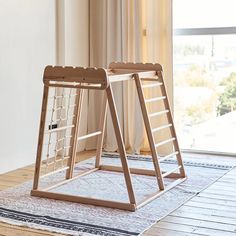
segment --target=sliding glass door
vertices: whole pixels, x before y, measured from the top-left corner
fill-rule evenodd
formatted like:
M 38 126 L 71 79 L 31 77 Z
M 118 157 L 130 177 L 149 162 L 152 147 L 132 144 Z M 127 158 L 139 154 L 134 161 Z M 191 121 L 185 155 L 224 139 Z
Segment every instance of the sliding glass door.
M 232 0 L 217 1 L 213 0 L 173 0 L 173 24 L 174 28 L 173 49 L 174 71 L 174 109 L 175 119 L 181 148 L 185 149 L 215 152 L 236 153 L 236 143 L 235 139 L 236 129 L 236 19 L 235 15 L 236 1 Z

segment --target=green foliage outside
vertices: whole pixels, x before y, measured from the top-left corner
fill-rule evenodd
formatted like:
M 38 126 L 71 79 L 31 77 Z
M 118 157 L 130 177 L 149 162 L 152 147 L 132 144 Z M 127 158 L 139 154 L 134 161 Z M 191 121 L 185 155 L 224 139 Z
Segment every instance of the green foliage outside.
M 194 64 L 195 65 L 191 65 L 188 70 L 184 73 L 181 72 L 180 75 L 176 74 L 175 75 L 175 86 L 181 86 L 200 87 L 205 87 L 212 88 L 215 86 L 207 74 L 204 68 L 202 68 L 202 66 Z
M 191 123 L 194 124 L 198 124 L 211 118 L 211 117 L 214 112 L 214 108 L 215 98 L 214 94 L 211 94 L 213 95 L 203 102 L 201 102 L 197 104 L 192 105 L 186 108 L 185 113 L 185 115 L 191 118 Z
M 218 115 L 223 115 L 236 109 L 236 73 L 234 72 L 235 73 L 231 73 L 229 77 L 225 78 L 220 84 L 222 86 L 224 86 L 224 92 L 220 95 L 218 100 L 219 102 L 218 106 L 217 107 L 217 111 Z
M 175 72 L 174 79 L 175 77 L 175 86 L 180 87 L 184 87 L 194 89 L 198 89 L 200 94 L 202 90 L 207 91 L 211 94 L 203 99 L 200 99 L 192 104 L 187 106 L 183 106 L 182 100 L 176 100 L 175 102 L 176 110 L 178 110 L 178 115 L 176 119 L 179 124 L 183 124 L 184 123 L 183 119 L 188 120 L 188 123 L 192 125 L 198 124 L 205 121 L 210 119 L 215 116 L 215 110 L 217 102 L 217 97 L 216 90 L 217 84 L 208 72 L 209 68 L 205 68 L 204 66 L 196 64 L 191 64 L 186 72 Z

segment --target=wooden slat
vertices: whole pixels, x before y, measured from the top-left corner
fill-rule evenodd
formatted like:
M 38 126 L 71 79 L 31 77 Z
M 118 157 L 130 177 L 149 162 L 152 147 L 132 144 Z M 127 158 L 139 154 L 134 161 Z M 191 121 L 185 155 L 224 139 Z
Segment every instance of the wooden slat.
M 225 187 L 225 186 L 232 187 L 236 187 L 236 181 L 232 182 L 223 181 L 225 182 L 223 182 L 220 180 L 215 183 L 213 184 L 215 185 Z
M 168 128 L 172 126 L 172 124 L 166 124 L 168 125 L 159 126 L 161 127 L 153 128 L 152 131 L 153 133 L 164 129 Z
M 191 199 L 190 201 L 189 201 L 184 205 L 186 206 L 190 206 L 195 207 L 208 209 L 221 210 L 229 212 L 234 212 L 235 214 L 235 218 L 236 216 L 236 208 L 234 208 L 230 206 L 218 205 L 219 204 L 210 203 L 206 203 L 200 202 L 202 203 L 192 201 Z
M 0 223 L 0 235 L 3 236 L 49 236 L 47 235 L 54 236 L 62 236 L 62 234 L 50 232 L 48 231 L 39 230 L 25 227 L 21 226 L 11 225 L 9 225 L 5 223 Z
M 136 168 L 129 168 L 131 174 L 143 175 L 152 176 L 156 176 L 156 174 L 155 170 L 144 169 Z M 105 165 L 100 165 L 99 168 L 101 170 L 108 171 L 119 172 L 123 172 L 123 171 L 122 167 L 117 166 Z M 164 172 L 160 172 L 164 175 L 169 177 L 167 178 L 178 178 L 180 177 L 178 173 L 174 173 L 170 171 L 170 173 L 168 172 L 162 171 Z M 176 170 L 179 168 L 174 169 Z
M 160 158 L 158 159 L 161 161 L 163 161 L 178 154 L 178 151 L 176 151 L 172 153 L 167 155 Z
M 205 193 L 209 193 L 221 195 L 223 196 L 236 197 L 236 194 L 229 192 L 225 191 L 225 192 L 218 190 L 220 189 L 215 189 L 209 188 L 205 190 Z
M 159 229 L 169 229 L 175 231 L 179 231 L 189 233 L 193 233 L 197 228 L 198 227 L 183 225 L 175 224 L 167 222 L 163 222 L 161 221 L 156 225 L 153 227 Z
M 11 182 L 15 182 L 13 183 L 18 184 L 28 180 L 28 179 L 32 179 L 31 178 L 19 176 L 15 176 L 1 175 L 0 178 L 0 183 L 5 183 L 6 181 L 6 183 L 10 181 Z
M 78 141 L 79 141 L 89 138 L 96 136 L 101 135 L 102 132 L 100 131 L 96 131 L 98 132 L 94 132 L 83 136 L 78 137 Z
M 190 233 L 195 233 L 204 235 L 215 236 L 235 236 L 235 233 L 222 230 L 219 230 L 207 228 L 196 226 L 182 224 L 178 224 L 174 223 L 161 221 L 161 222 L 157 224 L 159 225 L 154 227 L 161 228 L 175 230 Z
M 167 140 L 165 140 L 156 144 L 155 145 L 156 148 L 166 144 L 174 141 L 176 138 L 171 138 Z
M 230 192 L 234 193 L 235 191 L 235 187 L 234 186 L 226 185 L 227 184 L 224 185 L 220 184 L 220 185 L 217 183 L 212 184 L 209 188 L 210 189 L 221 190 Z
M 129 168 L 130 172 L 130 173 L 135 174 L 141 175 L 156 176 L 156 174 L 154 170 L 141 169 L 135 168 Z M 105 165 L 100 165 L 100 169 L 105 171 L 122 172 L 123 172 L 123 171 L 122 167 L 117 166 Z
M 150 81 L 154 82 L 158 81 L 159 77 L 158 79 L 157 74 L 154 78 L 154 76 L 149 78 L 150 77 L 144 78 L 141 77 L 140 80 L 143 81 Z
M 84 83 L 64 82 L 59 82 L 53 83 L 53 81 L 47 82 L 49 81 L 47 81 L 46 80 L 44 84 L 49 87 L 58 88 L 72 88 L 83 89 L 100 90 L 104 90 L 104 88 L 100 85 L 102 84 L 95 84 L 91 85 L 87 84 L 85 85 Z
M 145 99 L 145 103 L 149 103 L 159 101 L 166 99 L 166 97 L 165 96 L 161 96 L 159 97 L 147 99 Z
M 158 228 L 154 227 L 151 228 L 142 234 L 142 236 L 200 236 L 200 234 L 195 234 L 183 232 L 174 230 Z
M 180 209 L 175 211 L 170 214 L 171 216 L 182 217 L 189 219 L 195 219 L 207 221 L 218 223 L 223 223 L 227 224 L 234 225 L 236 226 L 236 222 L 235 219 L 228 217 L 224 217 L 207 214 L 200 213 L 202 212 L 197 213 L 190 211 L 184 211 Z
M 228 206 L 235 207 L 236 209 L 236 201 L 225 200 L 221 199 L 215 199 L 207 197 L 205 197 L 201 195 L 196 197 L 195 196 L 192 200 L 193 202 L 206 203 L 214 204 L 219 205 Z
M 149 118 L 154 117 L 165 114 L 169 112 L 168 108 L 167 110 L 165 110 L 161 111 L 148 114 L 148 116 Z
M 236 178 L 236 173 L 234 170 L 226 175 L 229 177 L 231 177 Z
M 179 209 L 194 213 L 199 213 L 207 215 L 212 215 L 216 216 L 225 217 L 234 218 L 236 221 L 236 216 L 235 212 L 231 212 L 223 210 L 214 209 L 198 207 L 194 206 L 190 206 L 186 205 L 188 202 L 187 203 Z
M 205 190 L 204 192 L 199 193 L 199 196 L 207 197 L 213 199 L 217 199 L 224 200 L 228 201 L 227 200 L 236 202 L 236 196 L 231 196 L 220 194 L 218 194 L 210 193 Z
M 231 184 L 235 184 L 236 186 L 235 179 L 236 178 L 227 178 L 226 176 L 224 177 L 223 177 L 218 181 L 219 183 L 228 184 L 228 183 Z
M 222 177 L 221 180 L 222 181 L 227 182 L 231 182 L 235 183 L 235 178 L 231 177 L 230 177 L 227 175 L 226 175 Z
M 109 82 L 112 83 L 119 82 L 123 81 L 132 80 L 134 76 L 134 73 L 138 73 L 145 81 L 145 78 L 148 82 L 150 79 L 150 77 L 154 77 L 156 74 L 156 72 L 154 71 L 139 71 L 139 70 L 135 72 L 136 71 L 130 71 L 127 73 L 128 72 L 121 73 L 123 72 L 119 73 L 115 73 L 118 71 L 116 70 L 114 74 L 109 74 Z M 156 81 L 157 81 L 157 79 L 153 80 Z
M 193 226 L 202 227 L 210 229 L 223 231 L 228 232 L 235 232 L 236 230 L 236 226 L 234 225 L 226 224 L 217 222 L 211 222 L 202 220 L 194 219 L 190 219 L 177 216 L 166 216 L 162 221 L 162 222 L 166 222 L 178 224 L 185 225 Z
M 122 62 L 113 62 L 109 64 L 109 69 L 128 69 L 133 71 L 138 70 L 150 71 L 154 71 L 156 75 L 156 71 L 162 71 L 162 66 L 160 64 L 156 63 L 155 64 L 151 63 L 142 63 Z
M 118 209 L 134 211 L 135 209 L 135 205 L 130 203 L 121 202 L 115 201 L 105 200 L 93 198 L 78 196 L 64 194 L 60 193 L 52 192 L 48 192 L 37 190 L 32 190 L 31 193 L 32 196 L 42 197 L 52 199 L 56 199 L 66 201 L 74 202 L 78 203 L 94 205 L 98 206 L 114 208 Z
M 37 189 L 38 187 L 39 182 L 40 172 L 42 157 L 43 146 L 44 140 L 44 136 L 45 124 L 47 109 L 48 99 L 49 89 L 48 87 L 44 85 L 43 99 L 42 103 L 41 112 L 40 123 L 39 132 L 37 149 L 36 160 L 34 176 L 33 185 L 33 189 Z
M 153 83 L 151 84 L 144 84 L 143 83 L 142 88 L 146 89 L 144 88 L 153 88 L 158 87 L 164 84 L 162 83 Z
M 55 132 L 62 131 L 62 130 L 74 128 L 74 125 L 67 125 L 69 126 L 65 126 L 53 129 L 47 130 L 46 129 L 45 134 L 54 133 Z

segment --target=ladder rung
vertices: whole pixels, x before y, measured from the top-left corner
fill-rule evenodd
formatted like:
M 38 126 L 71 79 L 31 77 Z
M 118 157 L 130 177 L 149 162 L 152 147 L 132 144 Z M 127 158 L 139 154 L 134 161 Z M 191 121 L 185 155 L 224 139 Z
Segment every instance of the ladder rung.
M 158 131 L 172 126 L 172 124 L 169 124 L 165 125 L 152 129 L 152 131 L 153 133 Z
M 162 100 L 166 99 L 166 96 L 162 96 L 160 97 L 153 98 L 149 99 L 146 99 L 145 102 L 148 103 Z
M 179 151 L 174 152 L 158 159 L 161 161 L 163 161 L 169 158 L 170 157 L 172 157 L 178 154 L 180 152 L 177 152 Z
M 45 133 L 51 133 L 63 130 L 72 128 L 75 126 L 73 125 L 68 125 L 70 126 L 65 126 L 53 129 L 45 131 Z
M 98 132 L 91 133 L 83 136 L 78 137 L 78 141 L 86 139 L 92 137 L 99 135 L 103 132 L 100 131 L 96 131 Z
M 150 78 L 140 78 L 140 80 L 145 81 L 152 81 L 156 82 L 159 78 L 160 77 L 154 77 Z
M 148 84 L 142 85 L 142 88 L 151 88 L 160 86 L 164 83 L 157 82 L 159 83 Z
M 149 114 L 149 117 L 152 117 L 164 114 L 169 112 L 169 110 L 166 110 L 162 111 Z
M 175 140 L 175 138 L 171 138 L 169 139 L 156 144 L 155 145 L 156 148 L 167 143 L 171 142 Z
M 171 170 L 162 174 L 162 176 L 163 178 L 173 173 L 181 168 L 181 166 L 178 166 L 178 167 Z

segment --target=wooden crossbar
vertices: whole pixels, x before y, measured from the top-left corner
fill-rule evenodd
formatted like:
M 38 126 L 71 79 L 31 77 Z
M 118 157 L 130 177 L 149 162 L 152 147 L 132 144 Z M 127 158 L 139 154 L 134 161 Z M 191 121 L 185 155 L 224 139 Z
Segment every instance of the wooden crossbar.
M 65 126 L 53 129 L 48 130 L 44 133 L 52 133 L 60 131 L 71 128 L 74 128 L 74 125 L 68 125 L 70 126 Z
M 162 83 L 155 83 L 153 84 L 148 84 L 142 85 L 142 88 L 154 88 L 162 85 Z
M 148 99 L 145 99 L 145 102 L 148 103 L 153 102 L 160 101 L 164 99 L 166 99 L 166 97 L 165 96 L 161 96 L 161 97 L 152 98 Z
M 175 140 L 175 138 L 172 138 L 165 140 L 156 144 L 155 145 L 156 148 L 171 142 Z
M 147 116 L 152 117 L 153 117 L 165 114 L 169 112 L 168 108 L 167 110 L 165 110 L 158 112 L 152 113 Z
M 160 158 L 160 161 L 163 161 L 178 154 L 178 151 L 176 151 L 172 153 L 164 156 Z
M 78 141 L 79 141 L 90 138 L 96 136 L 100 135 L 103 133 L 100 131 L 96 131 L 98 132 L 94 132 L 83 136 L 78 137 Z
M 172 124 L 168 124 L 166 125 L 165 125 L 158 127 L 152 129 L 152 131 L 153 133 L 161 130 L 164 129 L 168 128 L 172 126 Z

